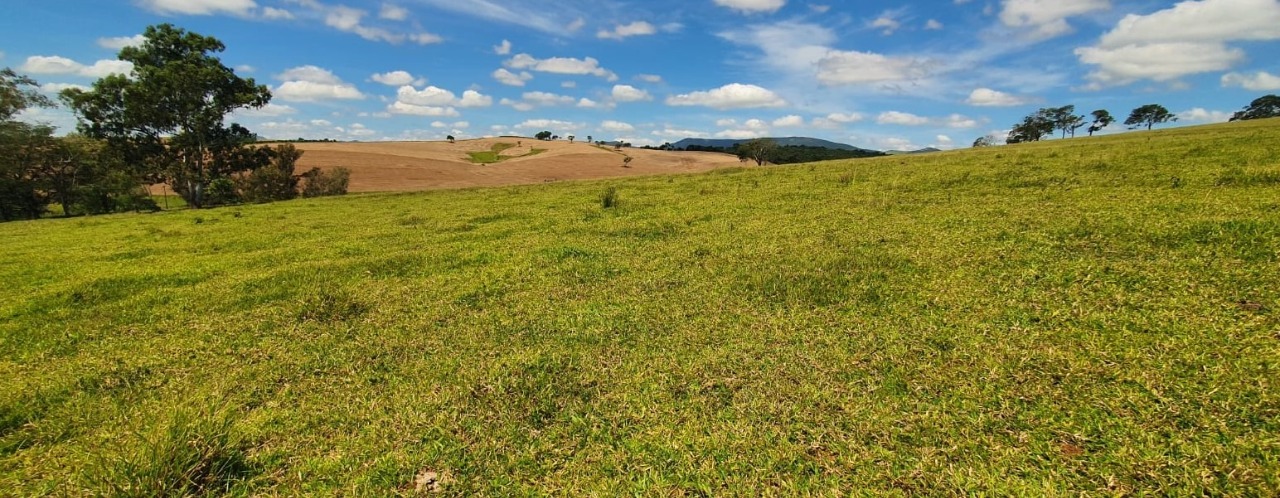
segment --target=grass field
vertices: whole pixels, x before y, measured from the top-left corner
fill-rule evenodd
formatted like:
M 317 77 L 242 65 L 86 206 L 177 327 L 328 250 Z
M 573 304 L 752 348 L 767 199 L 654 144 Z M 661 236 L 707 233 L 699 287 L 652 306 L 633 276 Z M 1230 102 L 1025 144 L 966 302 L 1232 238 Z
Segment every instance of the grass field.
M 1277 495 L 1280 487 L 1280 122 L 1269 120 L 924 155 L 539 186 L 301 200 L 270 205 L 2 224 L 0 241 L 0 495 L 135 494 L 393 495 L 435 490 L 454 495 L 1081 495 Z M 616 207 L 601 207 L 607 188 L 616 187 Z

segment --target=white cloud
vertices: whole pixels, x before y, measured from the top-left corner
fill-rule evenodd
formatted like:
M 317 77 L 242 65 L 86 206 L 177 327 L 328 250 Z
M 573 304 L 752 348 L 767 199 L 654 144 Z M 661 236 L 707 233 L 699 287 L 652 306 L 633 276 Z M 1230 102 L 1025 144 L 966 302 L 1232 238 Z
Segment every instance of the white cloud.
M 803 117 L 796 115 L 784 116 L 773 121 L 772 125 L 776 127 L 800 127 L 805 125 L 805 121 Z
M 438 108 L 450 108 L 455 107 L 466 108 L 487 107 L 492 105 L 493 99 L 473 90 L 464 91 L 462 98 L 458 98 L 452 91 L 430 85 L 422 90 L 418 90 L 411 86 L 402 86 L 397 91 L 397 103 L 406 104 L 412 106 L 420 106 Z
M 1252 74 L 1244 74 L 1235 72 L 1226 74 L 1221 77 L 1221 83 L 1223 87 L 1232 86 L 1237 86 L 1254 91 L 1263 91 L 1280 90 L 1280 76 L 1273 75 L 1264 71 L 1260 71 Z
M 756 85 L 733 83 L 718 88 L 706 91 L 700 91 L 672 96 L 666 99 L 666 104 L 672 106 L 703 106 L 718 109 L 775 107 L 783 106 L 787 103 L 774 92 Z
M 522 99 L 528 103 L 539 106 L 566 106 L 575 104 L 577 100 L 572 97 L 545 92 L 538 91 L 536 92 L 527 92 L 522 95 Z
M 518 111 L 525 112 L 530 111 L 536 108 L 533 104 L 526 102 L 513 100 L 508 98 L 503 98 L 500 102 L 501 105 L 509 106 Z
M 426 78 L 416 77 L 407 71 L 399 70 L 389 72 L 371 75 L 371 79 L 376 82 L 389 86 L 399 87 L 409 85 L 416 86 L 420 86 L 426 83 Z
M 380 11 L 379 16 L 381 19 L 395 21 L 403 21 L 408 19 L 410 14 L 408 10 L 402 7 L 388 3 L 384 3 Z
M 367 11 L 340 5 L 336 6 L 327 6 L 311 0 L 294 0 L 302 5 L 310 8 L 323 16 L 325 25 L 341 31 L 355 34 L 369 41 L 385 42 L 393 44 L 398 44 L 408 41 L 423 45 L 439 43 L 444 40 L 440 36 L 426 32 L 422 32 L 407 34 L 398 33 L 379 27 L 368 26 L 362 21 L 369 15 Z
M 585 126 L 577 123 L 547 119 L 530 119 L 516 125 L 512 128 L 524 130 L 546 130 L 555 132 L 561 135 L 567 135 Z
M 634 132 L 636 128 L 632 125 L 624 122 L 609 120 L 602 122 L 599 128 L 606 131 L 618 133 L 629 132 Z
M 562 88 L 571 89 L 576 88 L 578 84 L 574 81 L 563 81 L 560 85 Z
M 580 99 L 576 105 L 577 108 L 592 109 L 609 109 L 613 108 L 613 105 L 609 103 L 601 103 L 585 97 Z
M 456 117 L 461 116 L 454 107 L 433 106 L 428 106 L 411 104 L 400 101 L 397 101 L 387 106 L 387 111 L 393 114 L 433 117 Z
M 892 34 L 901 27 L 901 23 L 894 18 L 887 15 L 883 15 L 869 23 L 870 28 L 881 29 L 882 34 L 887 36 Z
M 494 53 L 498 55 L 507 55 L 511 53 L 512 47 L 512 43 L 508 40 L 504 39 L 501 44 L 494 47 Z
M 258 7 L 254 0 L 137 0 L 138 4 L 144 8 L 160 14 L 169 15 L 179 14 L 184 15 L 201 15 L 228 14 L 247 17 Z
M 954 114 L 941 118 L 931 118 L 904 112 L 894 111 L 884 111 L 877 118 L 877 123 L 882 124 L 908 126 L 943 126 L 964 129 L 976 127 L 981 124 L 976 120 L 959 114 Z
M 583 28 L 586 24 L 585 19 L 580 17 L 571 22 L 565 26 L 565 29 L 570 32 L 576 32 Z
M 100 60 L 88 66 L 67 58 L 58 56 L 30 56 L 18 69 L 21 73 L 34 74 L 72 75 L 90 78 L 100 78 L 113 74 L 130 75 L 134 67 L 130 62 L 115 60 Z
M 978 106 L 1014 106 L 1025 105 L 1033 100 L 1026 98 L 987 88 L 978 88 L 972 91 L 966 102 L 971 105 Z
M 235 111 L 236 116 L 253 117 L 276 117 L 295 114 L 299 111 L 294 107 L 281 104 L 269 103 L 265 106 L 258 109 L 242 109 Z
M 97 39 L 97 44 L 101 47 L 112 50 L 119 50 L 129 46 L 141 46 L 146 40 L 141 34 L 130 37 L 106 37 Z
M 910 81 L 927 77 L 935 63 L 929 60 L 911 57 L 892 57 L 874 53 L 853 51 L 831 51 L 818 62 L 819 70 L 816 77 L 823 83 L 829 85 L 848 85 Z
M 638 21 L 623 25 L 617 25 L 611 30 L 603 29 L 597 32 L 597 37 L 601 39 L 607 39 L 622 40 L 628 37 L 653 35 L 658 31 L 652 24 L 642 21 Z
M 492 73 L 492 77 L 496 80 L 505 85 L 521 87 L 525 86 L 526 82 L 534 78 L 529 72 L 525 71 L 518 73 L 514 73 L 504 68 L 499 68 Z
M 775 12 L 785 6 L 787 0 L 714 0 L 714 3 L 720 6 L 725 7 L 744 13 L 770 13 Z
M 641 81 L 654 84 L 659 84 L 663 82 L 663 77 L 659 75 L 645 74 L 641 74 L 635 77 Z
M 821 128 L 837 128 L 841 125 L 859 122 L 864 120 L 866 117 L 859 113 L 832 113 L 824 117 L 813 119 L 813 126 Z
M 1221 111 L 1212 111 L 1197 107 L 1177 114 L 1177 118 L 1181 121 L 1195 123 L 1216 123 L 1227 122 L 1233 115 L 1233 113 Z
M 926 125 L 931 122 L 928 118 L 908 113 L 896 111 L 887 111 L 881 113 L 877 119 L 877 124 L 886 124 L 910 126 L 917 126 Z
M 266 20 L 290 20 L 295 19 L 294 14 L 288 10 L 271 7 L 264 7 L 262 11 L 261 17 Z
M 1280 2 L 1273 0 L 1203 0 L 1180 2 L 1172 7 L 1146 15 L 1129 14 L 1122 19 L 1093 46 L 1077 48 L 1075 53 L 1081 62 L 1098 67 L 1088 76 L 1094 88 L 1111 85 L 1122 85 L 1145 79 L 1161 82 L 1171 81 L 1187 75 L 1228 69 L 1246 58 L 1245 50 L 1227 45 L 1231 41 L 1262 41 L 1280 39 Z
M 57 94 L 68 89 L 77 89 L 83 91 L 87 91 L 91 89 L 91 87 L 85 85 L 66 83 L 47 83 L 39 85 L 39 90 L 47 94 Z
M 934 19 L 929 19 L 926 23 L 924 28 L 927 30 L 940 30 L 944 28 L 944 25 L 940 22 Z
M 617 75 L 611 71 L 600 67 L 598 60 L 588 57 L 584 59 L 555 57 L 546 59 L 537 59 L 527 54 L 518 54 L 504 63 L 508 68 L 523 70 L 529 70 L 557 74 L 580 75 L 592 75 L 600 77 L 612 82 L 618 79 Z
M 1046 39 L 1069 33 L 1073 30 L 1067 22 L 1067 18 L 1110 8 L 1110 0 L 1005 0 L 999 18 L 1005 26 L 1029 30 L 1029 35 L 1036 39 Z
M 653 99 L 651 95 L 645 90 L 638 89 L 629 85 L 615 85 L 612 90 L 612 98 L 617 102 L 630 102 L 649 101 Z
M 488 107 L 492 105 L 493 101 L 492 97 L 484 95 L 474 90 L 465 90 L 462 97 L 458 102 L 458 106 L 464 108 L 471 108 Z
M 273 95 L 285 101 L 308 102 L 331 100 L 360 100 L 366 97 L 355 86 L 345 82 L 328 70 L 312 65 L 291 68 L 276 77 L 283 83 L 273 90 Z

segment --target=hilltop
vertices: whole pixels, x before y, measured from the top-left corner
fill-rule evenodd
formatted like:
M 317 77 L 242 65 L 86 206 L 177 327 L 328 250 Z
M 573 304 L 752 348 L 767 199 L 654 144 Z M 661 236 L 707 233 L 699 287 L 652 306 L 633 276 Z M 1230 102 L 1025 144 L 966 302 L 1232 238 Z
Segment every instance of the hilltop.
M 791 146 L 814 147 L 849 151 L 878 152 L 849 145 L 815 138 L 803 137 L 782 137 L 778 138 L 768 138 L 781 147 Z M 713 139 L 687 138 L 672 144 L 675 149 L 683 150 L 692 146 L 699 147 L 709 147 L 729 149 L 739 144 L 747 142 L 754 139 Z

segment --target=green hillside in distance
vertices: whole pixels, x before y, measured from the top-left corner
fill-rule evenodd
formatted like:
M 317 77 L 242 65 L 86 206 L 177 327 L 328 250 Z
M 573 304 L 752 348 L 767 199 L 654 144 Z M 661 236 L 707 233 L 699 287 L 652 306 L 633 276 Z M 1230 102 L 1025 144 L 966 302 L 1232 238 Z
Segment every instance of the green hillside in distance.
M 727 168 L 705 174 L 301 200 L 262 205 L 0 224 L 0 495 L 155 495 L 521 495 L 1186 495 L 1277 496 L 1280 475 L 1280 121 L 1273 119 L 934 153 L 786 166 Z

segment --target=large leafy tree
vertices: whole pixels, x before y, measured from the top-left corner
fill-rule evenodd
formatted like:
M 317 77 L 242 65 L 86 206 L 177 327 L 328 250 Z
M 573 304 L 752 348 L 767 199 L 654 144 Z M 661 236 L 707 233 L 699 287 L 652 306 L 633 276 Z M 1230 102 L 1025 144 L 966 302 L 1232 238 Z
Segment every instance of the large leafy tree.
M 40 170 L 56 144 L 51 127 L 25 123 L 15 119 L 17 115 L 27 109 L 53 106 L 52 102 L 37 91 L 37 82 L 5 67 L 0 73 L 0 222 L 23 218 L 37 218 L 44 212 L 49 200 Z
M 767 138 L 758 138 L 738 145 L 739 158 L 754 160 L 759 167 L 770 161 L 778 146 L 774 140 Z
M 1048 109 L 1048 117 L 1053 121 L 1055 128 L 1062 131 L 1062 138 L 1066 138 L 1069 132 L 1073 138 L 1076 130 L 1085 124 L 1084 117 L 1075 115 L 1075 105 L 1068 105 L 1061 107 Z
M 1280 117 L 1280 96 L 1274 95 L 1267 95 L 1254 100 L 1241 111 L 1236 112 L 1230 119 L 1230 121 L 1236 121 Z
M 1092 112 L 1091 114 L 1094 119 L 1088 129 L 1089 136 L 1092 136 L 1095 132 L 1100 131 L 1111 124 L 1115 121 L 1114 117 L 1105 109 L 1100 109 Z
M 252 169 L 262 164 L 263 155 L 243 151 L 244 145 L 255 139 L 247 129 L 235 124 L 225 125 L 225 118 L 236 109 L 265 107 L 271 97 L 269 89 L 237 75 L 215 55 L 226 49 L 221 41 L 166 24 L 147 27 L 142 45 L 123 48 L 118 58 L 133 64 L 132 75 L 112 75 L 95 82 L 90 91 L 67 90 L 62 97 L 80 116 L 80 131 L 88 136 L 103 139 L 124 163 L 131 165 L 150 180 L 165 181 L 193 207 L 203 207 L 207 204 L 206 191 L 214 181 L 226 182 L 231 174 Z
M 1176 121 L 1177 117 L 1171 113 L 1163 106 L 1156 104 L 1148 104 L 1134 109 L 1124 123 L 1132 128 L 1137 128 L 1145 125 L 1148 130 L 1152 129 L 1153 125 L 1167 122 Z

